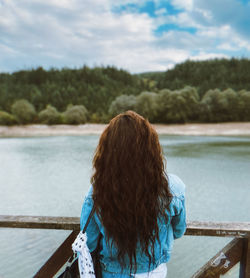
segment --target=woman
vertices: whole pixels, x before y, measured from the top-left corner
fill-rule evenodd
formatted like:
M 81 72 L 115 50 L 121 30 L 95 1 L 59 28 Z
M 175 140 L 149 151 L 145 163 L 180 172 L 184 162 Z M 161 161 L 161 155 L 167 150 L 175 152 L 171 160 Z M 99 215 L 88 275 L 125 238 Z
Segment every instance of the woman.
M 181 237 L 184 233 L 186 228 L 185 215 L 185 202 L 184 198 L 185 184 L 175 175 L 165 175 L 162 151 L 156 131 L 143 117 L 132 111 L 128 111 L 113 118 L 102 134 L 93 159 L 93 166 L 94 172 L 91 180 L 92 186 L 84 201 L 80 222 L 82 230 L 86 222 L 92 208 L 94 204 L 96 211 L 86 230 L 88 239 L 87 244 L 91 252 L 95 250 L 100 232 L 102 236 L 101 244 L 102 248 L 100 253 L 103 278 L 116 277 L 153 277 L 165 277 L 167 272 L 166 262 L 169 261 L 174 239 Z

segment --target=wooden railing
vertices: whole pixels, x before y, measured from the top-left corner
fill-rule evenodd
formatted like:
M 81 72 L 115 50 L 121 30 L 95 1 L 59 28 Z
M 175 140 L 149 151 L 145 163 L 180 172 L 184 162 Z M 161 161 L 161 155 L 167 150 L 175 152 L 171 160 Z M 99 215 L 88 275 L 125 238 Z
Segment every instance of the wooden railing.
M 248 222 L 243 223 L 215 222 L 209 222 L 189 221 L 187 224 L 187 229 L 185 235 L 196 236 L 232 237 L 234 239 L 230 242 L 193 275 L 192 278 L 218 278 L 227 272 L 238 263 L 240 263 L 240 269 L 239 278 L 250 278 L 250 223 Z M 36 278 L 40 277 L 45 278 L 53 277 L 65 263 L 72 253 L 71 249 L 71 245 L 80 229 L 78 217 L 58 217 L 26 216 L 0 216 L 0 227 L 13 228 L 58 229 L 73 230 L 62 244 L 34 276 Z

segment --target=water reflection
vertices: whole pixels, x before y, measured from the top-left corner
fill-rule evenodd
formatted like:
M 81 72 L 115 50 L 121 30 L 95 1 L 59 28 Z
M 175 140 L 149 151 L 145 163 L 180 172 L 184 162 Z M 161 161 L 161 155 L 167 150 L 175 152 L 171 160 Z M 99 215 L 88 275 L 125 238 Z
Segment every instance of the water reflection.
M 223 155 L 223 157 L 237 157 L 241 159 L 250 159 L 250 141 L 249 137 L 239 137 L 241 138 L 233 137 L 206 137 L 198 136 L 200 137 L 188 136 L 184 136 L 181 140 L 174 136 L 161 136 L 160 138 L 161 142 L 164 152 L 167 156 L 180 157 L 206 157 L 219 155 Z

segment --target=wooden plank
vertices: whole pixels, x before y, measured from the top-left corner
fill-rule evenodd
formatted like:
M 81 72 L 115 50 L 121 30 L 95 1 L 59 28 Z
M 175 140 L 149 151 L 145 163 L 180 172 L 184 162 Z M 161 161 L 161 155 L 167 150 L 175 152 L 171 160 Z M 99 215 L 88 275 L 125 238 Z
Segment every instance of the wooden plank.
M 14 216 L 0 215 L 0 227 L 17 228 L 28 228 L 49 229 L 80 230 L 79 222 L 80 224 L 80 217 L 59 217 L 37 216 Z M 236 237 L 241 238 L 246 237 L 250 237 L 250 222 L 211 222 L 191 221 L 187 221 L 187 229 L 185 235 L 202 236 L 232 237 Z
M 188 221 L 187 224 L 187 229 L 185 235 L 202 236 L 208 236 L 227 237 L 235 237 L 237 238 L 250 237 L 250 222 L 210 222 L 192 221 Z
M 56 274 L 67 261 L 73 253 L 71 246 L 77 235 L 79 231 L 73 231 L 60 246 L 54 253 L 40 269 L 33 277 L 34 278 L 41 278 L 48 277 L 46 278 L 52 277 Z
M 224 274 L 227 272 L 241 260 L 243 247 L 243 239 L 237 239 L 235 238 L 222 249 L 200 269 L 190 278 L 211 278 L 220 277 L 220 275 Z
M 246 261 L 245 274 L 245 278 L 249 278 L 250 276 L 250 238 L 248 238 L 248 240 L 246 252 Z
M 80 218 L 78 217 L 67 217 L 35 216 L 14 216 L 0 215 L 0 227 L 17 228 L 25 228 L 46 229 L 53 229 L 74 230 L 79 230 L 80 228 Z
M 250 278 L 250 238 L 243 239 L 243 252 L 240 264 L 240 278 Z

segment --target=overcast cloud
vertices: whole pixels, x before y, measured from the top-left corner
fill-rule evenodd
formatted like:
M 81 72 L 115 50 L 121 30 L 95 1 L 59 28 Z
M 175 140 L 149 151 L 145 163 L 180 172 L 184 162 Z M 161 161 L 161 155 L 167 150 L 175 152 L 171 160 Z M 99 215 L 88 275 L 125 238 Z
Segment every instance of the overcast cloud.
M 218 57 L 250 57 L 250 2 L 243 0 L 174 0 L 168 1 L 118 0 L 0 0 L 0 72 L 10 72 L 42 66 L 47 69 L 54 67 L 69 67 L 73 68 L 80 67 L 85 64 L 89 66 L 112 65 L 126 69 L 133 73 L 146 71 L 165 70 L 172 67 L 177 63 L 190 59 L 199 60 Z

